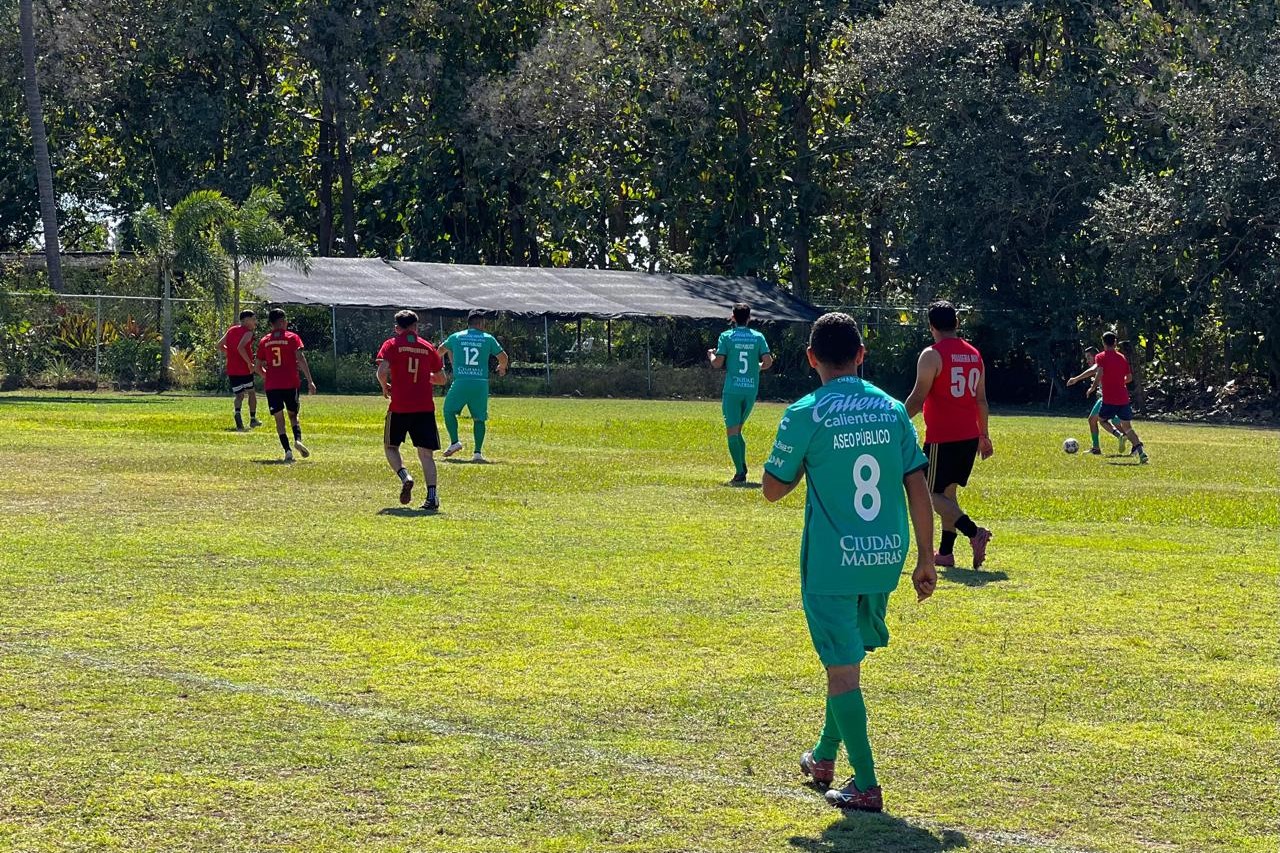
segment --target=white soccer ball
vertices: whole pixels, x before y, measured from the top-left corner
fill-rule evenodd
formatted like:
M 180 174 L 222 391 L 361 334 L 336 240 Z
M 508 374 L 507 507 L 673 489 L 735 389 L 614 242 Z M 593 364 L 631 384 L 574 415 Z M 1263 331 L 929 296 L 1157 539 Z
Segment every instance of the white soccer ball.
M 1078 452 L 1079 448 L 1079 444 L 1077 440 L 1073 438 L 1068 438 L 1063 443 L 1063 450 L 1068 454 L 1074 454 Z

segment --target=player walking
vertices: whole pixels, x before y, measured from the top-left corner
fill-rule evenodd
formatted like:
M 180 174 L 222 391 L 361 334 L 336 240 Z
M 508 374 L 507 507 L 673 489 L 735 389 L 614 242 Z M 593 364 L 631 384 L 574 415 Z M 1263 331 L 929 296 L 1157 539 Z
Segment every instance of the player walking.
M 1133 379 L 1129 361 L 1117 350 L 1117 336 L 1111 331 L 1103 335 L 1104 350 L 1096 356 L 1094 364 L 1080 374 L 1068 380 L 1068 388 L 1097 374 L 1102 390 L 1102 405 L 1098 414 L 1104 422 L 1119 416 L 1121 431 L 1128 437 L 1133 447 L 1130 455 L 1137 456 L 1142 464 L 1148 464 L 1149 458 L 1143 444 L 1132 426 L 1133 413 L 1128 383 Z
M 1105 422 L 1101 420 L 1101 411 L 1103 403 L 1100 387 L 1099 377 L 1095 374 L 1092 383 L 1086 393 L 1086 397 L 1096 395 L 1096 401 L 1090 413 L 1088 420 L 1091 435 L 1092 445 L 1089 452 L 1093 455 L 1101 455 L 1100 440 L 1100 427 L 1119 439 L 1119 452 L 1124 453 L 1126 438 L 1125 434 L 1119 429 L 1119 418 L 1115 417 Z M 1096 347 L 1087 347 L 1085 352 L 1088 363 L 1093 364 L 1099 351 Z
M 942 530 L 935 565 L 949 567 L 955 566 L 953 550 L 958 531 L 969 538 L 973 555 L 973 569 L 983 566 L 992 532 L 974 523 L 958 503 L 958 488 L 966 486 L 977 456 L 987 459 L 994 453 L 988 430 L 989 413 L 985 385 L 985 367 L 979 351 L 958 336 L 958 317 L 955 307 L 948 301 L 937 301 L 930 306 L 928 316 L 934 344 L 923 351 L 918 359 L 916 383 L 904 406 L 911 417 L 923 411 L 926 430 L 925 451 L 929 461 L 928 482 L 935 510 L 942 520 Z
M 808 477 L 801 555 L 801 594 L 810 637 L 827 674 L 826 721 L 815 746 L 801 757 L 801 770 L 825 788 L 832 783 L 840 744 L 844 744 L 855 774 L 842 789 L 826 791 L 827 802 L 846 810 L 882 811 L 883 803 L 868 735 L 867 712 L 860 686 L 860 666 L 867 652 L 888 645 L 889 635 L 885 619 L 889 596 L 898 584 L 909 548 L 908 516 L 915 533 L 917 559 L 912 581 L 921 602 L 933 593 L 937 579 L 932 560 L 932 513 L 924 471 L 928 464 L 919 447 L 916 431 L 902 404 L 856 374 L 865 353 L 857 323 L 846 314 L 834 313 L 821 317 L 813 326 L 807 356 L 824 385 L 786 409 L 763 477 L 763 494 L 771 503 L 782 498 Z
M 745 484 L 747 480 L 746 445 L 742 430 L 755 404 L 758 395 L 760 372 L 770 368 L 774 362 L 767 342 L 762 333 L 749 327 L 751 309 L 746 303 L 736 303 L 732 310 L 733 327 L 720 335 L 716 349 L 707 350 L 708 360 L 715 369 L 725 368 L 726 374 L 722 396 L 722 408 L 730 457 L 735 467 L 735 473 L 730 482 L 735 485 Z
M 257 400 L 254 382 L 254 335 L 257 321 L 255 311 L 245 310 L 239 314 L 239 322 L 228 329 L 218 344 L 218 348 L 226 358 L 226 373 L 231 391 L 234 395 L 234 417 L 237 430 L 243 431 L 245 427 L 242 416 L 242 405 L 246 394 L 249 402 L 250 418 L 249 428 L 255 428 L 263 425 L 257 418 Z
M 473 462 L 482 463 L 486 461 L 482 453 L 487 430 L 490 357 L 497 356 L 497 373 L 501 377 L 507 372 L 509 361 L 507 355 L 497 340 L 485 330 L 486 321 L 484 311 L 474 310 L 468 314 L 468 328 L 448 337 L 440 348 L 452 367 L 453 379 L 444 402 L 444 419 L 451 443 L 442 455 L 450 457 L 462 450 L 463 446 L 459 439 L 458 416 L 464 407 L 468 409 L 473 421 L 474 454 Z
M 259 341 L 256 368 L 263 376 L 269 411 L 275 419 L 280 442 L 284 450 L 284 461 L 292 462 L 294 458 L 286 431 L 285 414 L 287 410 L 293 433 L 294 444 L 303 458 L 309 457 L 310 452 L 303 442 L 299 418 L 299 367 L 305 375 L 310 395 L 317 391 L 304 352 L 304 343 L 297 334 L 287 329 L 287 315 L 283 309 L 273 307 L 268 314 L 270 332 Z
M 391 400 L 384 424 L 384 448 L 388 463 L 401 481 L 400 504 L 405 505 L 411 502 L 414 481 L 403 464 L 400 448 L 407 435 L 417 450 L 427 487 L 427 495 L 423 510 L 438 511 L 437 476 L 434 454 L 440 447 L 435 411 L 433 378 L 443 370 L 443 360 L 434 346 L 418 336 L 418 316 L 413 311 L 403 310 L 395 316 L 396 335 L 383 343 L 378 353 L 377 377 L 384 397 Z

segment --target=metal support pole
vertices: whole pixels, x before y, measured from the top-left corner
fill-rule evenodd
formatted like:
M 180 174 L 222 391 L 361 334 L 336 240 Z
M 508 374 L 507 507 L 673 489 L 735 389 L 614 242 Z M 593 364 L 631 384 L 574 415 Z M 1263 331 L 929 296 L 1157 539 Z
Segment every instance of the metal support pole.
M 544 357 L 545 361 L 546 381 L 549 388 L 551 382 L 551 370 L 549 340 L 549 321 L 548 316 L 544 313 Z
M 653 389 L 653 379 L 651 355 L 651 329 L 646 328 L 646 361 L 647 381 L 648 393 L 652 397 Z
M 337 310 L 336 304 L 331 306 L 332 338 L 332 345 L 334 361 L 334 393 L 338 393 L 339 387 L 338 337 Z
M 613 344 L 612 323 L 612 319 L 607 319 L 607 335 L 608 357 L 609 361 L 612 361 L 613 355 Z
M 100 295 L 95 298 L 96 308 L 96 327 L 95 350 L 95 390 L 100 381 L 100 361 L 102 337 L 102 306 L 101 297 Z

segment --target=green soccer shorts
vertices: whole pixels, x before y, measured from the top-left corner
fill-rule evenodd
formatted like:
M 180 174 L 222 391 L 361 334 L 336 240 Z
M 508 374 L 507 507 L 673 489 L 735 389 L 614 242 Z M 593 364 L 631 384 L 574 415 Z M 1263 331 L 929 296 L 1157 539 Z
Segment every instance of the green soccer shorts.
M 724 420 L 726 427 L 740 427 L 744 425 L 751 413 L 756 401 L 756 395 L 750 394 L 725 393 L 722 398 L 722 408 Z
M 1103 404 L 1102 396 L 1099 394 L 1096 402 L 1091 410 L 1090 417 L 1100 417 Z
M 480 421 L 487 421 L 489 393 L 488 384 L 484 382 L 455 381 L 451 386 L 445 397 L 443 409 L 445 414 L 456 415 L 461 412 L 464 407 L 468 409 L 473 420 Z
M 886 646 L 890 640 L 885 618 L 889 593 L 859 595 L 803 595 L 803 606 L 812 642 L 824 667 L 860 665 L 867 652 Z

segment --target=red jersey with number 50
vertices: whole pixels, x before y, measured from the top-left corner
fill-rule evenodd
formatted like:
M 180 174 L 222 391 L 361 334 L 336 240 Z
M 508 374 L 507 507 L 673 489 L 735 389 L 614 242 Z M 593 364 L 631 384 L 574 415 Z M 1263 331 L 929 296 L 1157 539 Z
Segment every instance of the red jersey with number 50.
M 926 429 L 925 442 L 932 444 L 972 440 L 980 436 L 977 390 L 985 368 L 979 351 L 966 341 L 958 338 L 943 338 L 932 347 L 941 357 L 942 366 L 924 402 L 923 411 Z
M 266 372 L 264 382 L 264 390 L 291 390 L 300 388 L 297 353 L 305 348 L 301 338 L 292 331 L 272 331 L 260 341 L 258 348 L 258 359 L 263 362 Z
M 389 363 L 391 393 L 390 412 L 400 414 L 430 412 L 435 411 L 434 390 L 430 376 L 443 370 L 443 361 L 437 349 L 430 343 L 415 334 L 408 333 L 398 335 L 385 341 L 378 353 L 377 360 Z

